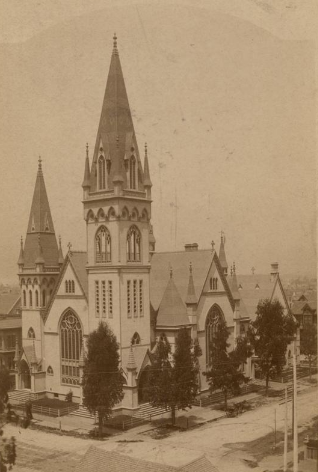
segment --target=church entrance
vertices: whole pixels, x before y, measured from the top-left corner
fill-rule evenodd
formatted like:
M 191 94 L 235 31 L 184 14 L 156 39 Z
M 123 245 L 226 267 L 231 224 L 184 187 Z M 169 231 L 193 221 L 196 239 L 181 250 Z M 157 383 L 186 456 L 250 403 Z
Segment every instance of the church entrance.
M 141 404 L 147 402 L 146 391 L 147 393 L 147 386 L 150 373 L 150 366 L 146 366 L 142 371 L 138 381 L 138 404 Z
M 29 366 L 25 360 L 22 360 L 20 366 L 21 384 L 21 388 L 24 389 L 31 389 L 31 378 Z

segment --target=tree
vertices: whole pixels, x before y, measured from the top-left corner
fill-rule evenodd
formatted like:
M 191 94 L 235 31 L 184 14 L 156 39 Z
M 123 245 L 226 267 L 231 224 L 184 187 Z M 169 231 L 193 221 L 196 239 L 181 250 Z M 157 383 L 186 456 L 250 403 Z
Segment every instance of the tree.
M 304 355 L 309 363 L 309 370 L 310 382 L 311 380 L 311 372 L 312 362 L 317 355 L 317 330 L 315 325 L 309 324 L 304 324 L 303 328 L 300 332 L 300 353 Z
M 150 368 L 146 390 L 146 397 L 154 407 L 162 406 L 171 408 L 171 415 L 172 425 L 175 425 L 175 413 L 177 409 L 182 409 L 191 408 L 193 402 L 198 392 L 198 357 L 201 353 L 198 343 L 192 341 L 190 333 L 186 328 L 182 328 L 179 332 L 176 341 L 175 351 L 171 356 L 171 347 L 164 333 L 157 343 L 155 352 L 153 356 L 153 362 Z
M 255 353 L 258 358 L 258 365 L 266 380 L 266 395 L 268 395 L 269 377 L 274 374 L 279 375 L 281 372 L 286 362 L 285 357 L 288 344 L 291 342 L 296 331 L 296 324 L 293 318 L 290 314 L 284 314 L 284 309 L 278 300 L 271 301 L 267 299 L 259 301 L 256 312 L 256 319 L 252 322 L 248 331 L 248 337 L 254 349 Z
M 10 470 L 15 463 L 16 457 L 16 453 L 15 438 L 11 437 L 9 440 L 3 437 L 2 425 L 0 425 L 0 472 L 5 472 L 9 469 Z M 10 388 L 10 375 L 8 369 L 0 367 L 0 414 L 3 414 L 5 408 L 8 404 L 8 392 Z
M 96 330 L 89 334 L 87 342 L 87 355 L 85 360 L 82 384 L 84 397 L 83 402 L 90 412 L 98 414 L 99 426 L 99 433 L 102 434 L 103 421 L 111 415 L 112 408 L 123 399 L 123 386 L 124 380 L 119 369 L 119 347 L 115 336 L 109 327 L 106 323 L 101 322 Z
M 227 351 L 230 345 L 228 342 L 229 332 L 224 320 L 219 320 L 211 345 L 211 364 L 208 371 L 204 373 L 209 383 L 210 392 L 212 393 L 216 390 L 221 390 L 224 396 L 224 408 L 227 409 L 227 401 L 230 393 L 234 394 L 238 393 L 242 384 L 248 382 L 248 379 L 240 369 L 243 363 L 245 362 L 248 355 L 248 347 L 246 342 L 240 338 L 237 342 L 236 348 L 229 352 Z

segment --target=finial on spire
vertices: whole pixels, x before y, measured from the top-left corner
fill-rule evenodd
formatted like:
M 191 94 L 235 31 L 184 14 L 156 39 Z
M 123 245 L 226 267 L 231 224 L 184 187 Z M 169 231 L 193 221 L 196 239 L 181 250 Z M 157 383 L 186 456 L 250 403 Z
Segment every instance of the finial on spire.
M 22 248 L 23 246 L 23 238 L 21 234 L 20 244 Z
M 212 249 L 213 252 L 214 250 L 215 243 L 213 239 L 211 243 Z
M 116 33 L 114 33 L 113 40 L 113 52 L 116 53 L 118 52 L 117 47 L 117 37 Z
M 86 156 L 88 159 L 89 155 L 89 146 L 87 142 L 86 144 Z
M 190 262 L 189 267 L 190 275 L 192 275 L 192 262 Z
M 42 171 L 42 160 L 41 156 L 39 156 L 38 161 L 38 170 L 41 171 Z
M 147 156 L 147 142 L 145 142 L 145 156 Z
M 173 276 L 173 270 L 171 265 L 170 267 L 170 276 L 171 280 Z
M 119 148 L 119 135 L 117 135 L 116 140 L 116 146 L 118 150 Z

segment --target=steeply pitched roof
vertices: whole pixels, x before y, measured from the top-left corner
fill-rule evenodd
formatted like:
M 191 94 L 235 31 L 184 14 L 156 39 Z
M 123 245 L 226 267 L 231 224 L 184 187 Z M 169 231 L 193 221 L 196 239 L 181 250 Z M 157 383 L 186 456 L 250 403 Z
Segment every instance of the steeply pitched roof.
M 181 299 L 185 302 L 187 295 L 189 279 L 189 268 L 190 262 L 192 263 L 193 279 L 196 296 L 199 298 L 201 294 L 212 260 L 211 250 L 199 250 L 195 251 L 180 251 L 172 252 L 154 253 L 151 260 L 150 283 L 150 298 L 153 309 L 157 311 L 167 285 L 167 276 L 170 266 L 173 270 L 173 277 L 177 290 L 180 295 Z
M 86 269 L 87 259 L 87 252 L 81 251 L 72 251 L 70 257 L 70 261 L 76 275 L 87 299 L 88 299 L 88 278 Z
M 8 292 L 2 292 L 0 295 L 0 315 L 8 315 L 16 309 L 20 307 L 21 303 L 20 296 L 20 290 L 11 290 Z
M 58 248 L 54 230 L 53 222 L 47 195 L 44 180 L 41 163 L 40 161 L 39 164 L 33 197 L 24 248 L 24 255 L 23 253 L 25 267 L 34 267 L 38 254 L 39 239 L 42 249 L 44 261 L 46 266 L 58 266 Z
M 157 326 L 163 326 L 172 327 L 188 325 L 189 321 L 187 314 L 187 310 L 185 305 L 182 300 L 174 282 L 173 278 L 171 273 L 167 286 L 161 301 L 159 307 L 157 318 Z
M 192 263 L 190 263 L 189 274 L 189 278 L 187 294 L 185 302 L 188 305 L 196 304 L 198 300 L 197 299 L 195 292 L 193 277 L 192 270 Z
M 138 180 L 139 186 L 139 190 L 144 190 L 143 185 L 143 171 L 140 159 L 127 93 L 117 47 L 117 38 L 114 36 L 114 46 L 110 65 L 97 135 L 90 175 L 90 191 L 97 191 L 97 177 L 96 172 L 101 146 L 107 160 L 110 164 L 107 186 L 108 189 L 113 188 L 114 178 L 122 180 L 125 188 L 127 187 L 126 173 L 124 170 L 124 158 L 130 158 L 133 148 L 137 160 L 138 174 L 142 177 Z

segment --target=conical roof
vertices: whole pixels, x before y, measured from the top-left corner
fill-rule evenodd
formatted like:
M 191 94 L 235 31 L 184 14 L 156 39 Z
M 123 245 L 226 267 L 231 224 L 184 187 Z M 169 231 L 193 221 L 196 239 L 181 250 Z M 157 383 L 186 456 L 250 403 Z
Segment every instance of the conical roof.
M 20 248 L 20 252 L 18 261 L 18 265 L 23 265 L 24 263 L 24 255 L 23 244 L 23 240 L 21 236 Z
M 180 295 L 173 280 L 172 273 L 172 269 L 171 272 L 170 277 L 165 291 L 162 298 L 161 302 L 159 306 L 157 318 L 157 326 L 183 326 L 189 324 L 189 320 L 187 314 L 187 310 L 185 305 L 182 300 Z
M 190 261 L 189 274 L 189 278 L 187 295 L 185 303 L 188 305 L 195 304 L 197 304 L 197 297 L 196 297 L 194 284 L 192 270 L 192 264 Z
M 222 269 L 227 269 L 228 267 L 228 266 L 225 253 L 225 239 L 222 233 L 221 238 L 221 240 L 219 254 L 219 259 Z
M 58 262 L 61 266 L 63 264 L 64 260 L 62 248 L 61 243 L 61 236 L 59 236 L 59 253 Z
M 35 186 L 31 208 L 24 249 L 24 261 L 25 267 L 34 267 L 36 258 L 39 256 L 38 246 L 39 236 L 40 234 L 40 240 L 44 262 L 47 266 L 58 266 L 58 248 L 48 199 L 42 170 L 41 159 L 39 159 L 39 163 Z
M 139 190 L 143 190 L 143 172 L 138 149 L 126 88 L 117 47 L 117 38 L 115 34 L 114 39 L 114 44 L 102 108 L 94 152 L 90 177 L 90 187 L 92 192 L 98 190 L 97 181 L 97 172 L 98 160 L 101 150 L 110 164 L 107 185 L 108 189 L 113 188 L 114 177 L 116 182 L 122 180 L 124 187 L 127 188 L 127 182 L 126 173 L 124 169 L 124 160 L 128 158 L 134 153 L 137 160 L 138 175 L 142 177 L 138 179 Z
M 148 156 L 147 144 L 145 144 L 145 148 L 144 167 L 144 182 L 143 182 L 145 187 L 152 187 L 152 182 L 151 182 L 149 169 Z
M 90 186 L 90 171 L 89 158 L 88 147 L 88 143 L 86 146 L 86 153 L 85 166 L 84 177 L 82 185 L 83 188 L 89 188 Z

